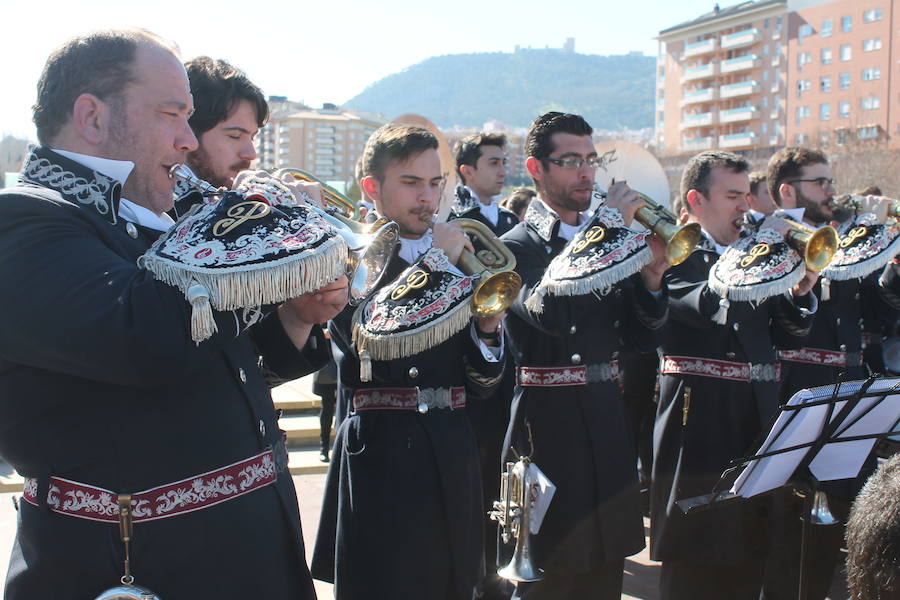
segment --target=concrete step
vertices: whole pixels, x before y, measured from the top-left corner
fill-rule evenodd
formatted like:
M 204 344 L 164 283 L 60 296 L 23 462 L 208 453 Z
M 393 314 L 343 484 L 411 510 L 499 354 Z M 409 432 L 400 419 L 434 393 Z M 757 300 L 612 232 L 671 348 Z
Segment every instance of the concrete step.
M 320 461 L 318 446 L 314 447 L 310 447 L 289 449 L 289 460 L 288 467 L 291 475 L 325 474 L 329 465 Z M 0 461 L 0 493 L 22 493 L 24 480 L 8 464 Z
M 288 445 L 293 447 L 304 446 L 317 446 L 319 441 L 320 433 L 319 416 L 316 414 L 301 414 L 299 415 L 287 415 L 282 417 L 279 421 L 279 425 L 287 434 L 287 441 Z M 332 440 L 334 436 L 334 430 L 332 427 Z
M 312 393 L 312 377 L 308 376 L 303 378 L 288 382 L 272 389 L 272 395 L 276 409 L 280 409 L 287 413 L 303 410 L 316 410 L 320 408 L 321 404 L 321 400 L 319 396 Z

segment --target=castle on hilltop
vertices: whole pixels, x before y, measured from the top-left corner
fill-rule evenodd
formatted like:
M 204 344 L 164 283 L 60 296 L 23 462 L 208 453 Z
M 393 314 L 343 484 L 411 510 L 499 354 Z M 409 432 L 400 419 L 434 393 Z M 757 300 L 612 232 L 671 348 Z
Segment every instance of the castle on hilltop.
M 549 50 L 567 54 L 575 54 L 575 37 L 568 37 L 561 48 L 551 48 L 548 46 L 541 48 L 523 47 L 519 45 L 515 45 L 514 53 L 527 52 L 527 51 L 540 50 L 545 51 Z

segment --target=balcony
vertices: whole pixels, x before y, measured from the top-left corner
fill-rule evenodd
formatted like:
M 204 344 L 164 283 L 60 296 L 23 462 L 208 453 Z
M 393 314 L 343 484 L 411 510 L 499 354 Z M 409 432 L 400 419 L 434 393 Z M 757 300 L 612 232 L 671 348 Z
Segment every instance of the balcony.
M 753 106 L 748 106 L 725 110 L 720 110 L 719 115 L 719 123 L 728 123 L 752 120 L 759 117 L 759 112 L 757 108 Z
M 761 61 L 759 57 L 755 55 L 747 55 L 722 61 L 720 68 L 721 74 L 737 72 L 756 68 L 761 66 Z
M 717 38 L 711 38 L 697 42 L 691 43 L 686 43 L 684 50 L 683 57 L 686 58 L 698 56 L 714 52 L 717 48 Z
M 718 64 L 716 63 L 708 63 L 706 64 L 688 68 L 685 69 L 680 79 L 680 83 L 701 79 L 714 77 L 716 75 Z
M 683 140 L 681 147 L 682 152 L 693 151 L 701 151 L 711 149 L 713 138 L 711 137 L 704 137 L 702 138 L 695 138 L 687 140 Z
M 684 116 L 680 125 L 680 129 L 684 130 L 689 128 L 709 126 L 715 122 L 716 118 L 716 113 L 712 112 L 693 114 Z
M 719 148 L 737 148 L 757 145 L 757 134 L 753 132 L 745 132 L 719 136 Z
M 711 102 L 715 100 L 717 96 L 717 88 L 711 87 L 710 87 L 697 90 L 683 92 L 683 98 L 680 103 L 681 107 L 687 106 L 693 104 Z
M 759 92 L 759 85 L 754 81 L 746 81 L 737 83 L 720 86 L 719 91 L 719 95 L 721 99 L 732 98 L 751 95 Z
M 747 29 L 727 35 L 721 37 L 721 50 L 733 49 L 750 46 L 761 40 L 761 35 L 757 29 Z

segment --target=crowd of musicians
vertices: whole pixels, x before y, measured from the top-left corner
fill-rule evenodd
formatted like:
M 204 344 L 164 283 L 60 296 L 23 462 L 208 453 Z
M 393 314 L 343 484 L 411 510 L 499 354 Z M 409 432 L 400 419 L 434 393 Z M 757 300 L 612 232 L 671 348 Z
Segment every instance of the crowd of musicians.
M 534 184 L 498 204 L 506 180 L 507 152 L 504 135 L 478 133 L 455 148 L 457 186 L 447 219 L 438 218 L 446 176 L 436 134 L 424 126 L 390 122 L 371 134 L 356 170 L 368 215 L 358 226 L 335 220 L 322 185 L 249 169 L 256 156 L 253 139 L 269 115 L 260 89 L 227 62 L 201 57 L 185 62 L 174 45 L 145 30 L 114 30 L 74 37 L 52 52 L 41 75 L 33 114 L 39 141 L 23 165 L 19 184 L 0 193 L 0 456 L 26 478 L 4 597 L 14 600 L 48 598 L 314 598 L 313 578 L 333 583 L 337 599 L 611 599 L 621 597 L 626 558 L 645 548 L 644 511 L 649 510 L 650 558 L 661 562 L 659 597 L 665 600 L 796 598 L 804 501 L 789 489 L 686 514 L 677 502 L 712 492 L 732 462 L 755 451 L 777 411 L 799 390 L 885 372 L 878 345 L 900 316 L 900 281 L 893 258 L 847 278 L 787 257 L 758 286 L 769 290 L 788 269 L 791 281 L 777 291 L 742 300 L 710 283 L 734 251 L 748 249 L 728 276 L 758 276 L 757 266 L 797 232 L 835 226 L 841 248 L 856 243 L 862 223 L 886 235 L 869 246 L 893 247 L 892 201 L 868 189 L 850 210 L 839 205 L 827 155 L 795 146 L 776 151 L 760 175 L 740 155 L 706 151 L 686 162 L 673 216 L 696 237 L 676 261 L 667 240 L 644 215 L 656 208 L 625 179 L 599 190 L 594 183 L 608 156 L 597 154 L 590 125 L 579 115 L 551 111 L 535 118 L 524 141 L 525 167 Z M 337 365 L 336 434 L 311 564 L 306 562 L 298 505 L 270 387 L 320 370 L 333 358 Z M 841 559 L 843 526 L 813 526 L 803 567 L 809 598 L 825 598 Z M 820 484 L 835 515 L 844 518 L 876 461 L 871 457 L 858 478 Z M 863 563 L 854 574 L 884 594 L 900 592 L 896 561 L 890 574 Z M 360 258 L 359 233 L 376 253 Z

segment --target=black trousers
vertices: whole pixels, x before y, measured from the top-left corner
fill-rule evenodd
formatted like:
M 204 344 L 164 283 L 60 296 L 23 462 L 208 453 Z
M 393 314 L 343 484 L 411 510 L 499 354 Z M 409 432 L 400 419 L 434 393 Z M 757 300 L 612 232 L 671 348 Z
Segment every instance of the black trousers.
M 624 564 L 624 558 L 604 563 L 600 568 L 586 573 L 570 575 L 545 574 L 545 578 L 541 581 L 533 583 L 519 583 L 511 600 L 617 600 L 621 598 Z
M 764 569 L 764 559 L 759 558 L 728 566 L 714 566 L 686 561 L 666 561 L 662 563 L 660 574 L 660 600 L 758 600 L 761 592 Z
M 313 392 L 321 397 L 320 422 L 320 449 L 322 453 L 326 453 L 330 450 L 331 446 L 330 434 L 332 429 L 332 421 L 335 415 L 336 397 L 336 393 L 337 383 L 333 384 L 315 384 L 313 388 Z

